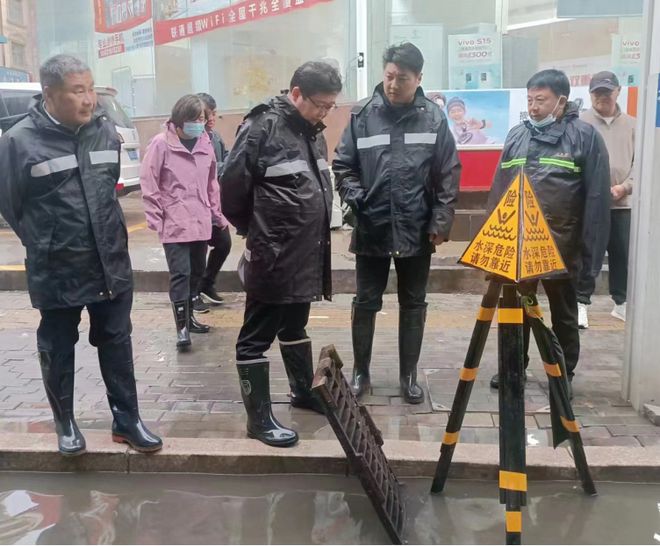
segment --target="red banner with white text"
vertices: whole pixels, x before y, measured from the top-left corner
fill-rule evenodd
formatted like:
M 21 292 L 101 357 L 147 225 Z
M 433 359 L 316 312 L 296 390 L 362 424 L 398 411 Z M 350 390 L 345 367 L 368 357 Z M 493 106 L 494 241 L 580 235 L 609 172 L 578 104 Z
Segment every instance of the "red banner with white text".
M 209 1 L 197 0 L 200 8 L 190 7 L 190 0 L 186 4 L 187 9 L 175 9 L 168 12 L 161 11 L 157 13 L 154 23 L 154 33 L 156 46 L 178 40 L 192 37 L 221 28 L 237 25 L 285 14 L 333 0 L 249 0 L 233 3 L 227 7 L 211 11 L 201 11 L 204 4 L 208 5 Z
M 145 47 L 153 47 L 152 8 L 152 0 L 95 0 L 94 6 L 95 10 L 95 34 L 96 48 L 99 58 L 103 58 L 131 51 Z
M 113 33 L 129 30 L 150 20 L 152 16 L 152 11 L 151 0 L 96 0 L 94 5 L 95 7 L 95 31 L 99 33 Z

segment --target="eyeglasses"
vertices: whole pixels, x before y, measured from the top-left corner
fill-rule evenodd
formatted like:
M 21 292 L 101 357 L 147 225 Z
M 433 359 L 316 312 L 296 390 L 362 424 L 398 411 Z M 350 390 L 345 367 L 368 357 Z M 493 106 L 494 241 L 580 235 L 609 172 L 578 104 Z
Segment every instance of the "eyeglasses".
M 337 108 L 336 102 L 329 105 L 327 104 L 322 104 L 318 103 L 309 97 L 304 97 L 310 102 L 318 109 L 323 111 L 328 112 Z

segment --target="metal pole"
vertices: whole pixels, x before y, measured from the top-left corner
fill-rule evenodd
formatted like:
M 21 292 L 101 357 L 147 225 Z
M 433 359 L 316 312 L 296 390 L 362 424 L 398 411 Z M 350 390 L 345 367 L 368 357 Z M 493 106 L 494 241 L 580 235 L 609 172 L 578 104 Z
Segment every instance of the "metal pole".
M 441 447 L 441 451 L 430 493 L 439 493 L 443 491 L 458 438 L 476 376 L 497 304 L 501 288 L 500 281 L 491 280 L 486 293 L 483 297 L 477 317 L 468 349 L 461 372 L 446 430 Z
M 503 288 L 503 296 L 500 300 L 498 314 L 498 349 L 499 395 L 500 469 L 499 477 L 500 503 L 506 504 L 506 544 L 520 544 L 522 529 L 521 507 L 526 504 L 527 479 L 525 471 L 526 465 L 525 452 L 524 389 L 523 330 L 523 311 L 521 301 L 514 284 L 505 284 Z

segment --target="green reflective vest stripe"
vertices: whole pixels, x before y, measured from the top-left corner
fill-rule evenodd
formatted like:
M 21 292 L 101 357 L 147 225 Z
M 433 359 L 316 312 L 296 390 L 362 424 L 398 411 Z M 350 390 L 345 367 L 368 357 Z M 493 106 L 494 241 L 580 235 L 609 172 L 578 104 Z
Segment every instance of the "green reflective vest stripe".
M 501 165 L 500 165 L 502 169 L 506 169 L 518 166 L 522 166 L 526 164 L 526 158 L 515 158 L 508 161 L 502 162 Z
M 573 161 L 558 159 L 560 158 L 553 158 L 541 157 L 538 162 L 543 165 L 552 165 L 569 169 L 577 173 L 581 172 L 581 168 L 575 165 Z

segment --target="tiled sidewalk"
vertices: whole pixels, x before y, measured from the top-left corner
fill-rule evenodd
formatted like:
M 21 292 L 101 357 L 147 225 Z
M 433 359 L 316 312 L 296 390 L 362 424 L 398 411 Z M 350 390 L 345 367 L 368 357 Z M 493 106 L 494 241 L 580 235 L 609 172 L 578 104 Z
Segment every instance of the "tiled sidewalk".
M 176 354 L 173 322 L 166 293 L 137 293 L 133 314 L 135 363 L 143 417 L 154 431 L 169 437 L 242 438 L 245 434 L 245 420 L 234 363 L 234 345 L 242 319 L 243 295 L 229 294 L 226 304 L 199 318 L 215 327 L 209 335 L 194 336 L 193 353 Z M 421 406 L 404 405 L 398 391 L 397 306 L 395 297 L 387 295 L 383 312 L 378 316 L 373 369 L 373 393 L 363 400 L 385 438 L 440 442 L 481 297 L 469 295 L 434 294 L 429 296 L 429 313 L 419 372 L 428 400 Z M 660 429 L 638 415 L 620 396 L 623 324 L 609 316 L 611 305 L 607 297 L 596 297 L 590 314 L 591 328 L 581 333 L 582 357 L 574 383 L 574 409 L 582 426 L 585 445 L 660 446 Z M 18 432 L 44 432 L 53 430 L 50 410 L 45 397 L 36 356 L 35 332 L 40 314 L 31 308 L 26 292 L 3 292 L 0 313 L 0 430 Z M 84 317 L 77 351 L 76 412 L 81 429 L 108 430 L 111 422 L 95 352 L 86 339 L 88 323 Z M 459 440 L 464 443 L 498 443 L 497 393 L 488 388 L 488 381 L 496 369 L 496 329 L 492 329 Z M 350 295 L 337 295 L 333 303 L 313 304 L 308 332 L 313 340 L 316 355 L 322 346 L 333 343 L 345 361 L 348 375 L 352 360 L 350 333 Z M 288 407 L 287 398 L 288 386 L 278 349 L 271 350 L 271 386 L 277 417 L 285 424 L 295 427 L 304 439 L 328 439 L 334 436 L 324 417 Z M 550 434 L 546 377 L 534 348 L 526 389 L 527 433 L 528 445 L 550 445 Z

